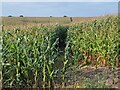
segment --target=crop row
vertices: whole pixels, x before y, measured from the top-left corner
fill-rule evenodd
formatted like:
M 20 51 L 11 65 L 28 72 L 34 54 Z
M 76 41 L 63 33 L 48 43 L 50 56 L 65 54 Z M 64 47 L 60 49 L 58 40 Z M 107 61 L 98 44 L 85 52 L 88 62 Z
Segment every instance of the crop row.
M 43 88 L 47 87 L 49 88 L 54 87 L 57 82 L 59 78 L 60 79 L 60 83 L 62 87 L 65 87 L 66 82 L 67 84 L 66 78 L 66 74 L 68 69 L 72 66 L 74 66 L 74 77 L 76 77 L 76 71 L 78 67 L 78 66 L 82 67 L 82 65 L 91 65 L 96 66 L 96 68 L 99 66 L 111 66 L 114 68 L 115 66 L 119 66 L 120 54 L 120 40 L 119 36 L 118 19 L 117 17 L 111 17 L 104 19 L 100 20 L 96 20 L 91 22 L 82 23 L 74 25 L 66 26 L 61 26 L 57 25 L 53 27 L 48 27 L 44 26 L 40 27 L 35 27 L 28 30 L 22 30 L 18 29 L 12 30 L 4 30 L 3 28 L 2 41 L 3 39 L 2 46 L 2 67 L 3 65 L 2 74 L 3 79 L 2 81 L 3 87 L 43 87 Z

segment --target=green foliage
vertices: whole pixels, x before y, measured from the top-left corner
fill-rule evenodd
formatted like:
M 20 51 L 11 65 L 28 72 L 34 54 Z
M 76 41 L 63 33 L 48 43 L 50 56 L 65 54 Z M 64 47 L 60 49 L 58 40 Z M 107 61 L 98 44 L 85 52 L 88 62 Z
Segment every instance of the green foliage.
M 68 30 L 68 26 L 62 26 L 58 25 L 55 27 L 55 31 L 52 33 L 54 34 L 52 39 L 51 42 L 52 43 L 57 39 L 55 38 L 59 38 L 59 42 L 58 46 L 55 47 L 57 47 L 62 51 L 64 51 L 66 44 L 67 34 Z
M 90 22 L 83 23 L 67 26 L 59 26 L 61 25 L 53 26 L 46 26 L 34 27 L 30 29 L 20 29 L 17 27 L 19 29 L 10 30 L 3 30 L 2 41 L 2 63 L 3 67 L 2 71 L 3 81 L 3 87 L 44 87 L 42 88 L 49 87 L 49 88 L 54 87 L 55 80 L 61 79 L 62 83 L 62 86 L 65 87 L 66 79 L 66 73 L 68 68 L 72 65 L 74 65 L 74 77 L 76 77 L 76 72 L 79 64 L 85 63 L 85 65 L 88 65 L 88 61 L 90 64 L 90 62 L 97 67 L 99 65 L 110 65 L 114 68 L 116 63 L 117 58 L 119 61 L 120 53 L 120 44 L 119 31 L 117 26 L 118 22 L 118 18 L 116 17 L 110 17 L 105 19 L 97 20 Z M 61 65 L 61 67 L 55 67 L 58 66 Z M 88 87 L 92 87 L 91 85 Z M 97 86 L 94 87 L 98 87 L 98 84 Z M 76 78 L 73 79 L 76 80 Z M 99 83 L 102 84 L 102 82 Z
M 119 36 L 118 29 L 117 25 L 118 19 L 117 17 L 111 17 L 104 19 L 97 21 L 99 20 L 97 20 L 90 22 L 89 22 L 75 26 L 72 26 L 69 31 L 68 33 L 69 37 L 69 39 L 71 42 L 71 46 L 73 54 L 73 57 L 76 62 L 78 59 L 82 61 L 83 60 L 87 63 L 88 61 L 91 62 L 97 66 L 98 65 L 112 65 L 114 68 L 116 61 L 118 55 L 119 57 L 118 51 L 115 50 L 119 50 L 119 48 L 118 46 L 120 42 Z
M 98 75 L 97 74 L 95 78 L 90 78 L 92 79 L 88 78 L 84 78 L 83 84 L 84 82 L 84 88 L 92 88 L 90 89 L 95 88 L 107 88 L 109 87 L 105 86 L 105 82 L 106 78 L 104 77 L 102 77 Z

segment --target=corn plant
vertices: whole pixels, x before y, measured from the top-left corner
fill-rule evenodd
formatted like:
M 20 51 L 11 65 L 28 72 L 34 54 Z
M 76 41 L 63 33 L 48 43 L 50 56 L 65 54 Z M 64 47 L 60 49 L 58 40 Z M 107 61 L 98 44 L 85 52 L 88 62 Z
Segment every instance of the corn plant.
M 2 33 L 2 77 L 2 81 L 3 87 L 30 87 L 34 88 L 38 87 L 47 88 L 45 87 L 52 88 L 53 88 L 56 83 L 55 82 L 60 78 L 62 82 L 61 84 L 63 88 L 67 82 L 66 79 L 66 74 L 69 67 L 73 67 L 74 77 L 74 81 L 76 81 L 76 72 L 81 68 L 88 65 L 96 66 L 96 68 L 99 66 L 109 66 L 113 68 L 115 68 L 116 65 L 119 66 L 120 59 L 120 41 L 119 34 L 118 21 L 119 21 L 118 17 L 109 17 L 98 20 L 90 21 L 88 22 L 69 25 L 69 29 L 66 25 L 61 26 L 59 25 L 48 26 L 40 25 L 40 27 L 35 26 L 31 28 L 24 28 L 16 27 L 16 28 L 12 30 L 4 29 Z M 57 65 L 60 64 L 61 66 Z

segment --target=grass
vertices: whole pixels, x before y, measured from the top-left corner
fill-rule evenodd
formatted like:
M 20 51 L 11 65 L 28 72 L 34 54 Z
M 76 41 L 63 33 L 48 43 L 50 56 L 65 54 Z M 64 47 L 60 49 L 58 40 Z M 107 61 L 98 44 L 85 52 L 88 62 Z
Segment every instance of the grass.
M 93 79 L 88 78 L 84 78 L 83 83 L 84 81 L 84 83 L 83 87 L 86 88 L 109 88 L 111 87 L 107 87 L 105 84 L 105 82 L 106 78 L 102 76 L 102 77 L 99 75 L 95 75 L 97 76 Z
M 34 26 L 40 27 L 42 25 L 50 26 L 50 25 L 54 26 L 56 24 L 65 24 L 63 25 L 68 24 L 72 24 L 76 23 L 83 22 L 91 21 L 95 19 L 99 19 L 102 17 L 85 17 L 87 18 L 81 17 L 72 17 L 73 21 L 71 23 L 70 18 L 71 17 L 2 17 L 2 24 L 3 24 L 5 29 L 9 29 L 22 28 L 20 29 L 32 28 Z
M 8 25 L 10 25 L 15 24 L 13 25 L 18 24 L 31 23 L 43 23 L 41 24 L 48 23 L 62 23 L 63 24 L 72 22 L 70 21 L 70 17 L 4 17 L 2 18 L 3 20 L 3 24 Z M 93 19 L 93 17 L 83 18 L 84 17 L 79 18 L 81 17 L 72 17 L 74 23 L 75 22 L 85 21 L 89 19 Z

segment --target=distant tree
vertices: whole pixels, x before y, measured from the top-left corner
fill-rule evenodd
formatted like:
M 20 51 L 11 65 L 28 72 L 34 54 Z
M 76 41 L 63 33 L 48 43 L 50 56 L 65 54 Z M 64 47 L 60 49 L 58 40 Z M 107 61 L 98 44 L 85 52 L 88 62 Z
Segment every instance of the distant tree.
M 7 16 L 10 17 L 12 17 L 12 15 Z
M 25 17 L 22 15 L 18 16 L 21 17 Z
M 67 17 L 65 14 L 63 17 Z
M 52 17 L 51 15 L 50 17 Z

